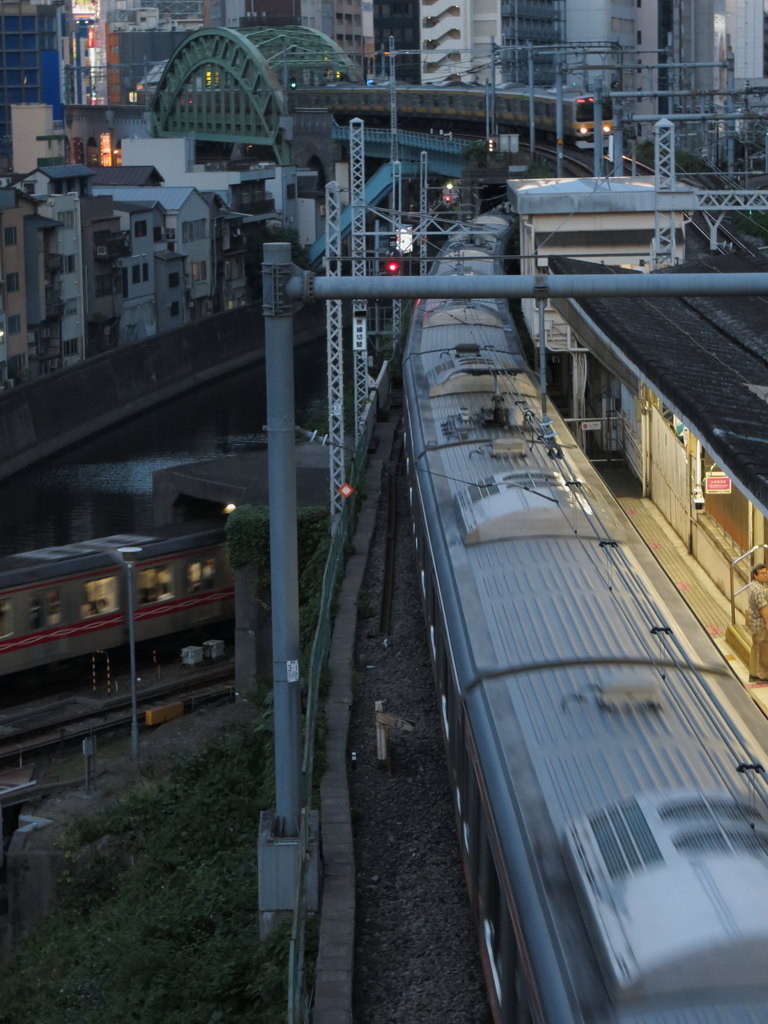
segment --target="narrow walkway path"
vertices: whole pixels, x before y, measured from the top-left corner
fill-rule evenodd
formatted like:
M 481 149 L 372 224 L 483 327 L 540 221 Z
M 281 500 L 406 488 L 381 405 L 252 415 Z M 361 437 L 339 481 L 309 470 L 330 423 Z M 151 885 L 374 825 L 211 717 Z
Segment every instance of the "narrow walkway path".
M 749 683 L 748 667 L 726 641 L 726 632 L 731 622 L 731 609 L 729 600 L 723 595 L 705 571 L 694 558 L 657 508 L 650 500 L 636 497 L 618 497 L 618 501 L 668 577 L 679 591 L 693 613 L 713 640 L 734 673 L 764 713 L 768 716 L 768 684 Z
M 347 775 L 348 762 L 347 739 L 353 691 L 355 636 L 357 624 L 357 602 L 375 526 L 385 467 L 389 461 L 399 414 L 393 409 L 390 420 L 377 423 L 375 434 L 378 444 L 375 453 L 370 455 L 365 486 L 365 499 L 360 510 L 357 527 L 338 598 L 329 664 L 331 683 L 325 706 L 327 722 L 326 752 L 327 768 L 320 785 L 321 803 L 323 875 L 319 949 L 315 977 L 313 1024 L 349 1024 L 352 1019 L 352 990 L 354 963 L 355 880 L 354 850 Z

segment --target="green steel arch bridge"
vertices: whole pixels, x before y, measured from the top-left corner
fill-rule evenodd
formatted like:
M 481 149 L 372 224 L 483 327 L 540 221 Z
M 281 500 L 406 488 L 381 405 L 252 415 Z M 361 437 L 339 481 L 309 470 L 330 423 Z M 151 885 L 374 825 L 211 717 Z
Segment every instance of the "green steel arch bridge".
M 282 26 L 278 28 L 250 27 L 237 30 L 225 28 L 206 28 L 194 32 L 183 41 L 169 60 L 156 89 L 151 109 L 151 132 L 154 137 L 177 137 L 192 134 L 199 141 L 242 144 L 271 150 L 279 165 L 291 162 L 285 120 L 288 113 L 288 94 L 299 86 L 324 84 L 334 79 L 355 80 L 358 76 L 352 62 L 333 40 L 318 31 L 302 26 Z

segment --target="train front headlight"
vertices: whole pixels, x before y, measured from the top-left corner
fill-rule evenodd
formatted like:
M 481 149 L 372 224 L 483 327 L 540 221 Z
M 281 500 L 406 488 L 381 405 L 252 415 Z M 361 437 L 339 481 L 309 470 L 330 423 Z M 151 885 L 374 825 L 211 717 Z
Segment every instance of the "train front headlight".
M 588 134 L 588 129 L 584 126 L 579 126 L 578 130 L 579 134 L 584 135 Z
M 603 124 L 603 132 L 608 135 L 611 131 L 611 125 L 607 124 Z

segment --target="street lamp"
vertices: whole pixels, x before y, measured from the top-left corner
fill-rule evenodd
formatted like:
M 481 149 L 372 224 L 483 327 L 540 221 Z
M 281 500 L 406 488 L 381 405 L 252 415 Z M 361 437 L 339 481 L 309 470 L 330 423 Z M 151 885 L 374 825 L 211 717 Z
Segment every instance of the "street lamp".
M 139 745 L 137 707 L 135 633 L 134 602 L 133 567 L 143 548 L 134 546 L 118 547 L 126 568 L 128 633 L 129 637 L 131 701 L 131 751 L 134 762 L 138 764 L 139 754 Z

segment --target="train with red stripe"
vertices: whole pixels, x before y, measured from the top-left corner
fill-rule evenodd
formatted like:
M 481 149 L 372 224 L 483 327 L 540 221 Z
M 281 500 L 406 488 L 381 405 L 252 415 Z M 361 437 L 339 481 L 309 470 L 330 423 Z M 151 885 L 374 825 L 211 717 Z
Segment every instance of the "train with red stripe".
M 0 675 L 4 676 L 121 646 L 128 642 L 128 584 L 132 582 L 135 635 L 138 643 L 234 619 L 234 587 L 223 523 L 212 522 L 171 526 L 34 550 L 0 558 Z M 140 548 L 129 570 L 120 548 Z

